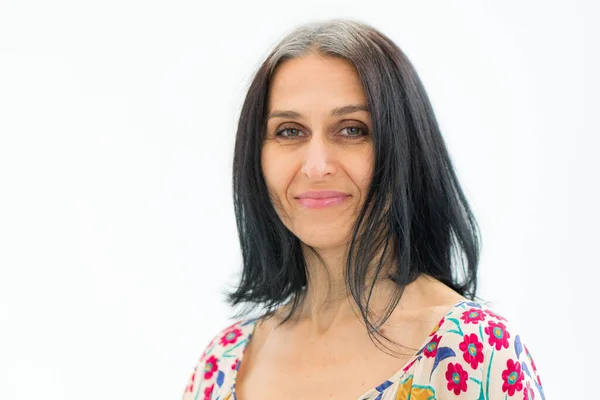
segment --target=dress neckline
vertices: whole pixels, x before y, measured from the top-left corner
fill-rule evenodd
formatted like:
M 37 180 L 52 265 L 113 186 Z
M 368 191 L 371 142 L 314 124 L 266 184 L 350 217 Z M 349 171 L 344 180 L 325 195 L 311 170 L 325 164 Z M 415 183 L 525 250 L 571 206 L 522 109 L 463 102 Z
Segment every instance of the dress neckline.
M 356 400 L 367 400 L 375 395 L 379 395 L 388 387 L 392 385 L 402 378 L 408 372 L 410 368 L 420 357 L 425 347 L 431 340 L 433 336 L 443 325 L 447 321 L 447 317 L 457 310 L 462 304 L 473 305 L 483 308 L 483 305 L 473 301 L 467 300 L 461 300 L 449 308 L 444 315 L 431 330 L 431 332 L 418 348 L 418 349 L 398 371 L 388 378 L 384 380 L 382 384 L 369 389 L 359 396 Z M 244 323 L 245 326 L 252 326 L 244 344 L 240 351 L 236 368 L 232 378 L 232 382 L 230 387 L 230 391 L 234 400 L 238 400 L 235 392 L 237 375 L 243 359 L 243 356 L 251 338 L 254 334 L 259 318 L 253 318 Z

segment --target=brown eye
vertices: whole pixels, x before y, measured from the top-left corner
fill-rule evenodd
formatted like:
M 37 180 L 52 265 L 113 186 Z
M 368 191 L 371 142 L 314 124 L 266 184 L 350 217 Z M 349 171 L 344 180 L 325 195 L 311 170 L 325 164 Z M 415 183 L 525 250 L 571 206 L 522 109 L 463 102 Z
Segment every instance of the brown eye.
M 346 132 L 346 134 L 342 134 L 342 136 L 347 139 L 352 140 L 360 139 L 368 135 L 367 130 L 361 126 L 348 126 L 341 129 L 340 132 Z M 284 140 L 291 140 L 300 137 L 300 132 L 303 132 L 299 129 L 294 127 L 284 127 L 275 133 L 275 137 L 280 138 Z
M 300 130 L 296 128 L 286 127 L 284 127 L 284 128 L 276 132 L 275 135 L 277 137 L 288 138 L 292 138 L 297 137 Z M 285 135 L 284 132 L 289 132 Z
M 342 135 L 350 139 L 361 138 L 365 136 L 367 136 L 367 131 L 361 127 L 359 126 L 347 126 L 342 129 L 342 131 L 346 131 L 347 133 L 346 135 Z

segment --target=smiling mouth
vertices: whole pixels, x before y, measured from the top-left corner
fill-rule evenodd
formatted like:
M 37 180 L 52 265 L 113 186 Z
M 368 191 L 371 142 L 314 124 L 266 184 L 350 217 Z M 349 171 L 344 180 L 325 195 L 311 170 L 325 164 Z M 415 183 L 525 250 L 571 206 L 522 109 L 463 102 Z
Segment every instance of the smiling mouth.
M 297 199 L 301 205 L 307 208 L 316 209 L 321 208 L 325 208 L 339 204 L 343 202 L 351 196 L 349 195 L 340 196 L 323 198 L 314 198 L 306 197 Z

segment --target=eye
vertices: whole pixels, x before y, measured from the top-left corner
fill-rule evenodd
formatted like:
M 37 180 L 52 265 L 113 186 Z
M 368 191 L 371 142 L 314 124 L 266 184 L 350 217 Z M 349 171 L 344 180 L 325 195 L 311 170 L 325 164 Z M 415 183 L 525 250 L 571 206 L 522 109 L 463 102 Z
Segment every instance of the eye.
M 285 127 L 275 133 L 275 136 L 278 137 L 286 138 L 297 137 L 298 133 L 300 130 L 296 128 L 289 127 Z M 289 134 L 284 135 L 283 132 L 289 132 Z
M 367 131 L 366 130 L 359 126 L 347 126 L 342 129 L 342 131 L 347 130 L 348 135 L 346 135 L 347 137 L 352 138 L 360 138 L 367 135 Z M 363 132 L 361 133 L 358 132 Z
M 360 139 L 368 135 L 368 131 L 361 126 L 355 125 L 351 125 L 342 128 L 339 132 L 346 132 L 346 134 L 342 134 L 341 136 L 347 139 L 352 140 Z M 276 132 L 275 136 L 286 140 L 294 138 L 299 137 L 299 133 L 302 132 L 300 129 L 292 127 L 284 127 Z

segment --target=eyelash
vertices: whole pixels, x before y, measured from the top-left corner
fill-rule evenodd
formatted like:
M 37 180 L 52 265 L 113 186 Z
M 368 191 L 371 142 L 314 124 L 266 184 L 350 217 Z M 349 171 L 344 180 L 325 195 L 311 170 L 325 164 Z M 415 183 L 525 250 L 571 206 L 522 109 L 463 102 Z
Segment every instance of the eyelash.
M 347 126 L 343 128 L 342 129 L 342 130 L 352 128 L 356 128 L 363 132 L 361 135 L 342 135 L 346 138 L 350 140 L 357 140 L 362 138 L 368 135 L 368 131 L 360 126 Z M 293 127 L 284 127 L 275 133 L 275 137 L 281 138 L 284 140 L 292 140 L 296 138 L 298 137 L 296 136 L 292 137 L 288 137 L 282 136 L 282 132 L 289 130 L 295 130 L 293 129 L 300 131 L 300 129 Z

